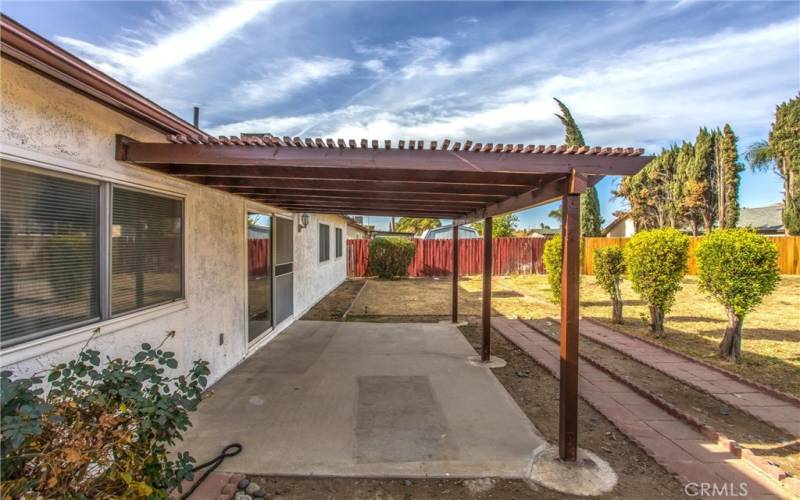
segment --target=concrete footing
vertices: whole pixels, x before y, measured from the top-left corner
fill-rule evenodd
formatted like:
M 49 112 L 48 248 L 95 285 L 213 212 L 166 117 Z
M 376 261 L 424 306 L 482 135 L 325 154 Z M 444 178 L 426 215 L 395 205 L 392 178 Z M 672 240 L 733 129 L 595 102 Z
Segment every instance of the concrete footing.
M 450 320 L 442 320 L 438 322 L 440 323 L 438 324 L 443 324 L 455 326 L 455 327 L 468 326 L 470 322 L 466 321 L 453 322 Z
M 534 456 L 529 480 L 539 485 L 568 494 L 582 496 L 596 496 L 612 491 L 617 482 L 617 476 L 609 464 L 590 451 L 582 449 L 578 449 L 578 459 L 574 462 L 565 462 L 560 459 L 557 446 L 547 446 Z
M 480 355 L 476 355 L 470 356 L 467 359 L 468 364 L 475 366 L 490 368 L 501 368 L 507 365 L 506 361 L 498 357 L 494 356 L 490 356 L 490 360 L 487 362 L 483 362 Z

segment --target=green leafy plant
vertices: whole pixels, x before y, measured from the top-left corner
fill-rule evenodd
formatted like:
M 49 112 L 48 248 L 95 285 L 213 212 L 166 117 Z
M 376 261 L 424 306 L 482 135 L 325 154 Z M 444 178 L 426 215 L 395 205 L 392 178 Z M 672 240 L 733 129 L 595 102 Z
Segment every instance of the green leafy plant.
M 516 215 L 512 213 L 493 217 L 492 218 L 492 238 L 513 237 L 520 219 Z M 480 236 L 483 236 L 484 224 L 483 220 L 469 225 L 477 231 Z
M 83 348 L 74 360 L 54 366 L 46 377 L 50 387 L 45 397 L 40 376 L 13 380 L 11 371 L 4 371 L 0 376 L 3 391 L 2 442 L 2 487 L 4 497 L 89 498 L 164 498 L 184 480 L 192 477 L 193 459 L 186 451 L 169 456 L 168 450 L 191 424 L 187 413 L 196 409 L 209 374 L 207 363 L 198 359 L 186 374 L 170 375 L 179 365 L 173 353 L 161 349 L 164 342 L 154 348 L 145 343 L 132 359 L 108 358 L 101 366 L 100 351 Z M 175 335 L 171 331 L 163 341 Z
M 667 228 L 639 232 L 630 239 L 624 249 L 625 263 L 633 288 L 649 306 L 651 331 L 658 337 L 664 334 L 664 315 L 669 312 L 674 302 L 675 296 L 681 287 L 681 281 L 686 272 L 689 243 L 689 238 L 675 229 Z
M 618 247 L 607 247 L 605 248 L 599 248 L 594 251 L 594 261 L 595 277 L 597 282 L 609 295 L 612 300 L 612 321 L 615 323 L 623 323 L 623 306 L 620 288 L 620 283 L 626 271 L 623 249 Z
M 695 250 L 699 273 L 700 289 L 709 294 L 725 307 L 729 321 L 719 348 L 720 355 L 732 361 L 739 362 L 741 358 L 741 342 L 743 322 L 746 315 L 761 303 L 764 297 L 770 294 L 775 288 L 780 279 L 778 264 L 778 251 L 773 242 L 749 229 L 723 229 L 714 231 L 699 242 Z
M 556 235 L 545 242 L 543 254 L 543 260 L 551 293 L 551 297 L 554 302 L 560 302 L 562 275 L 562 261 L 563 257 L 562 250 L 562 239 L 561 235 Z
M 381 278 L 386 279 L 391 279 L 397 277 L 403 277 L 408 275 L 408 268 L 415 254 L 416 248 L 415 244 L 411 241 L 405 239 L 392 237 L 379 237 L 370 241 L 369 246 L 369 270 L 371 275 L 376 275 Z

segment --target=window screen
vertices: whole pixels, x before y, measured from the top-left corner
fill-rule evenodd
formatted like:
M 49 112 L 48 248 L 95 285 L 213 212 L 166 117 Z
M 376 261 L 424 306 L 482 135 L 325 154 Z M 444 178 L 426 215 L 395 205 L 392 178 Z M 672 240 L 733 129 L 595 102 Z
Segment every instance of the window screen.
M 343 232 L 341 228 L 335 228 L 335 257 L 337 258 L 342 257 L 343 253 Z
M 115 315 L 175 300 L 182 297 L 182 202 L 176 199 L 115 187 L 112 196 L 111 257 L 111 314 Z
M 330 229 L 329 225 L 325 224 L 319 224 L 319 261 L 322 262 L 328 261 L 330 258 Z
M 58 176 L 42 174 L 10 167 L 5 161 L 0 173 L 0 275 L 0 340 L 6 346 L 73 327 L 99 318 L 98 263 L 98 245 L 99 185 Z

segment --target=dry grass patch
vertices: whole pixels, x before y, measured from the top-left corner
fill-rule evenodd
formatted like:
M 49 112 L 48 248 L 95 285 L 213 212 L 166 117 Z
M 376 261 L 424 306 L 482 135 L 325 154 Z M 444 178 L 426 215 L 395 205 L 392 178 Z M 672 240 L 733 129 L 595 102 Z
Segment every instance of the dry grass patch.
M 730 370 L 748 378 L 800 396 L 800 276 L 784 275 L 776 291 L 745 319 L 743 341 L 743 360 L 739 365 L 722 360 L 717 353 L 717 347 L 723 335 L 727 319 L 722 306 L 699 291 L 696 276 L 686 277 L 673 309 L 665 319 L 666 335 L 661 339 L 654 339 L 646 325 L 647 309 L 627 281 L 622 282 L 625 325 L 610 324 L 611 301 L 592 276 L 581 276 L 581 312 L 584 317 L 596 319 L 628 333 L 658 341 L 683 353 Z M 448 316 L 450 312 L 450 279 L 408 279 L 393 281 L 370 280 L 354 305 L 350 314 L 372 316 Z M 559 316 L 559 306 L 550 301 L 546 277 L 542 275 L 499 276 L 493 279 L 493 314 L 532 319 Z M 478 276 L 460 279 L 459 312 L 466 316 L 479 315 L 482 281 Z

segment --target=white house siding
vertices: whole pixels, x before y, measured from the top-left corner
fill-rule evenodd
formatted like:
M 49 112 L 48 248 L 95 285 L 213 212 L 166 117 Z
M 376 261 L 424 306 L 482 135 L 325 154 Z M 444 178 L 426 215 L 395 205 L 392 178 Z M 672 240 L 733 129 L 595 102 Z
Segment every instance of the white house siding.
M 0 364 L 23 377 L 75 356 L 96 328 L 101 329 L 89 345 L 112 357 L 129 356 L 144 342 L 158 344 L 169 329 L 177 335 L 164 346 L 174 352 L 183 370 L 198 357 L 209 361 L 213 383 L 247 355 L 245 302 L 246 292 L 246 212 L 248 208 L 270 213 L 273 207 L 256 204 L 235 196 L 115 161 L 115 134 L 122 134 L 141 141 L 159 142 L 165 140 L 162 134 L 3 58 L 0 64 L 0 150 L 5 158 L 54 170 L 165 192 L 184 197 L 185 223 L 185 300 L 132 314 L 3 349 Z M 309 228 L 295 235 L 295 312 L 304 311 L 341 281 L 345 274 L 344 260 L 321 267 L 316 262 L 316 232 Z M 335 215 L 328 218 L 344 227 L 344 221 Z M 224 344 L 219 344 L 219 334 L 224 334 Z
M 309 214 L 309 221 L 307 227 L 295 232 L 294 265 L 294 308 L 296 315 L 301 314 L 308 310 L 331 290 L 343 282 L 346 278 L 347 271 L 346 264 L 346 222 L 342 217 L 334 215 L 321 215 Z M 330 224 L 330 259 L 323 263 L 319 262 L 318 228 L 319 223 Z M 337 258 L 335 254 L 335 227 L 343 230 L 342 256 Z M 297 217 L 295 217 L 295 227 L 297 227 Z

